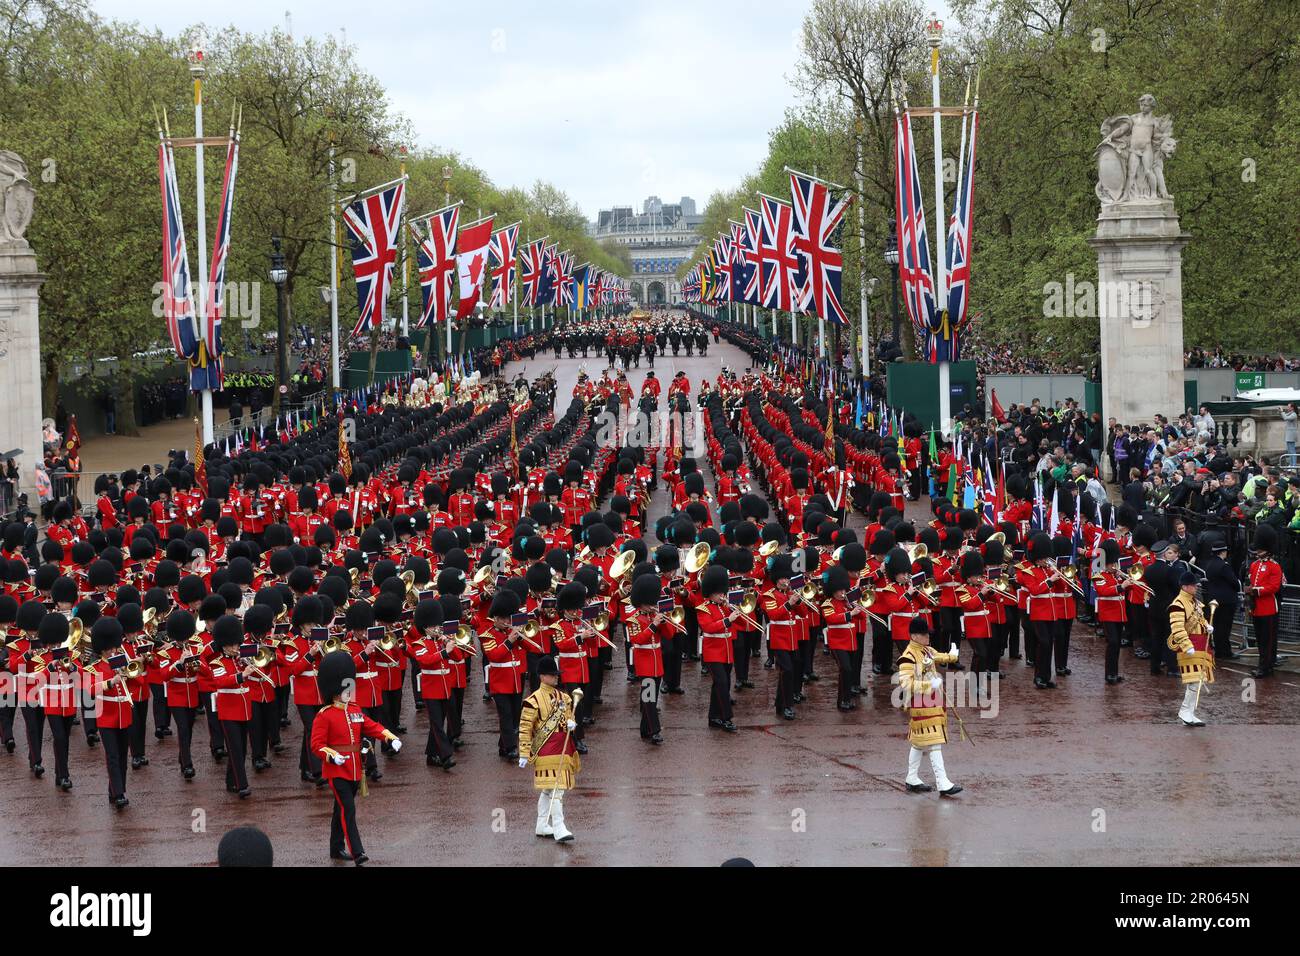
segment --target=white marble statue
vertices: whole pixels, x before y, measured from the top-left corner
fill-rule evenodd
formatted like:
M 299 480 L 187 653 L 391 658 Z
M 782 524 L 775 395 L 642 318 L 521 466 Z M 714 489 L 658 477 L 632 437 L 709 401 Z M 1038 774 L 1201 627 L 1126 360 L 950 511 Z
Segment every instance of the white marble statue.
M 1104 205 L 1118 202 L 1170 200 L 1163 173 L 1164 159 L 1173 154 L 1177 144 L 1172 134 L 1172 117 L 1154 115 L 1155 97 L 1144 93 L 1139 99 L 1139 113 L 1108 117 L 1101 125 L 1102 141 L 1097 145 L 1098 179 L 1096 194 Z
M 12 243 L 27 246 L 24 235 L 32 217 L 35 190 L 28 178 L 28 169 L 22 158 L 12 151 L 0 150 L 0 245 Z

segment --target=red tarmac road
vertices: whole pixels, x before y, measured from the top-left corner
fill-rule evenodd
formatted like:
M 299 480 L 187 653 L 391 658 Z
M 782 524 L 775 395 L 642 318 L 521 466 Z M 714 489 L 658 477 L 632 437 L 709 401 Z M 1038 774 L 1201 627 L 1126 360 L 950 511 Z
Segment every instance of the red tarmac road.
M 1300 695 L 1294 675 L 1244 685 L 1245 672 L 1228 664 L 1201 702 L 1205 728 L 1186 729 L 1174 717 L 1182 689 L 1176 678 L 1152 678 L 1126 648 L 1120 666 L 1128 681 L 1114 688 L 1104 685 L 1101 640 L 1076 625 L 1071 650 L 1072 674 L 1054 691 L 1036 691 L 1023 661 L 1004 661 L 996 717 L 962 711 L 975 744 L 955 742 L 944 748 L 948 773 L 966 790 L 954 800 L 905 793 L 901 782 L 907 759 L 906 720 L 891 706 L 886 678 L 871 681 L 857 711 L 846 714 L 834 709 L 834 668 L 828 656 L 815 659 L 822 681 L 809 685 L 796 722 L 774 719 L 773 674 L 754 662 L 755 689 L 737 692 L 735 736 L 706 727 L 708 684 L 696 665 L 684 664 L 684 695 L 663 698 L 664 745 L 655 748 L 638 739 L 637 688 L 626 682 L 620 653 L 608 675 L 577 790 L 566 801 L 566 819 L 577 840 L 566 847 L 534 836 L 531 773 L 497 758 L 495 709 L 480 700 L 477 677 L 466 700 L 466 744 L 452 773 L 424 766 L 425 721 L 405 698 L 406 750 L 384 761 L 385 776 L 358 805 L 365 848 L 376 865 L 714 865 L 731 856 L 746 856 L 761 865 L 873 864 L 1152 865 L 1283 864 L 1300 860 L 1300 775 L 1294 722 Z M 224 769 L 208 757 L 205 723 L 196 730 L 196 781 L 180 778 L 174 738 L 148 742 L 151 765 L 128 776 L 129 809 L 117 813 L 107 803 L 102 748 L 88 749 L 78 727 L 72 745 L 73 792 L 57 792 L 47 731 L 43 779 L 26 771 L 26 745 L 19 720 L 17 751 L 0 759 L 0 865 L 205 865 L 214 861 L 218 839 L 230 827 L 252 823 L 268 831 L 281 865 L 328 865 L 329 795 L 297 779 L 297 713 L 272 770 L 252 776 L 253 797 L 245 802 L 224 790 Z M 660 378 L 686 368 L 697 393 L 700 377 L 748 360 L 725 345 L 704 357 L 659 360 Z M 582 360 L 558 362 L 562 409 Z M 530 363 L 529 375 L 557 364 L 549 354 Z M 638 392 L 644 368 L 628 373 Z M 651 515 L 664 506 L 661 487 Z

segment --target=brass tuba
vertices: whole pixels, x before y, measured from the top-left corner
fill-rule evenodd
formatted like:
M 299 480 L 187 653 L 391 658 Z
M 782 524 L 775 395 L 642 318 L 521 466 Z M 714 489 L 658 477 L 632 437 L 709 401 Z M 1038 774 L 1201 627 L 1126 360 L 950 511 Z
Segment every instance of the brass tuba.
M 682 564 L 687 572 L 693 574 L 698 573 L 708 562 L 711 556 L 711 550 L 707 542 L 697 542 L 688 552 Z

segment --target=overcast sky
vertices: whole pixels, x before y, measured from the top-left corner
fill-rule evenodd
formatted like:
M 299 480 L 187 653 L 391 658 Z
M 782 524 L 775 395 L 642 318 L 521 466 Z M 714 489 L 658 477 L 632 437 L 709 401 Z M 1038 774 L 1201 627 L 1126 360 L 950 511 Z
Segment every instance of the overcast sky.
M 345 32 L 361 63 L 384 84 L 395 107 L 412 121 L 422 145 L 451 147 L 485 170 L 498 186 L 528 186 L 538 178 L 553 182 L 575 199 L 590 219 L 602 207 L 640 203 L 651 193 L 671 203 L 686 194 L 695 198 L 701 209 L 713 190 L 731 188 L 763 159 L 768 134 L 795 100 L 786 79 L 796 61 L 798 33 L 807 4 L 798 0 L 650 0 L 634 4 L 564 0 L 548 3 L 497 0 L 492 3 L 421 3 L 402 0 L 360 5 L 333 0 L 263 2 L 233 0 L 207 5 L 161 0 L 91 0 L 99 14 L 178 34 L 192 23 L 205 22 L 211 31 L 231 23 L 248 32 L 283 27 L 289 11 L 295 36 Z

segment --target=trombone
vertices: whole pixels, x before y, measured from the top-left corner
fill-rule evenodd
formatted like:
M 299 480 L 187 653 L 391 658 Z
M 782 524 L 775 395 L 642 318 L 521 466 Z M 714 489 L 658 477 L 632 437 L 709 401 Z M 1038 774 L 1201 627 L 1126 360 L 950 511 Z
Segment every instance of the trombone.
M 1130 583 L 1146 592 L 1149 596 L 1154 594 L 1153 589 L 1146 585 L 1143 581 L 1145 574 L 1144 566 L 1138 563 L 1134 563 L 1129 569 L 1127 573 L 1127 577 Z
M 749 590 L 744 594 L 738 606 L 728 601 L 726 602 L 728 607 L 739 612 L 739 619 L 753 630 L 761 630 L 761 626 L 751 616 L 757 607 L 757 595 L 755 591 Z
M 1076 568 L 1072 565 L 1068 565 L 1063 569 L 1054 569 L 1049 579 L 1054 578 L 1059 579 L 1077 594 L 1082 597 L 1084 593 L 1081 586 L 1077 582 L 1078 573 Z

